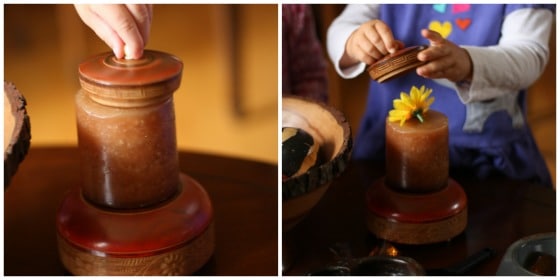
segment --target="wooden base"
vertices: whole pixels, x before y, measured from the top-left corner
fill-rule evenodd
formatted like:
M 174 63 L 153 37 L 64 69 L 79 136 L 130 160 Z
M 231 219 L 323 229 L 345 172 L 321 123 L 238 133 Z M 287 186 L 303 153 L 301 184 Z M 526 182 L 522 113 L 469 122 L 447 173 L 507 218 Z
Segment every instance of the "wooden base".
M 73 275 L 82 275 L 97 276 L 101 275 L 124 276 L 145 276 L 149 275 L 168 276 L 190 275 L 203 266 L 211 256 L 213 252 L 214 240 L 214 227 L 212 224 L 207 230 L 200 235 L 183 246 L 147 256 L 140 255 L 123 257 L 112 255 L 97 255 L 96 252 L 86 251 L 71 244 L 59 235 L 57 237 L 60 256 L 63 264 Z
M 214 250 L 214 241 L 213 212 L 208 195 L 196 181 L 186 175 L 181 174 L 182 188 L 177 196 L 165 204 L 140 211 L 119 211 L 101 209 L 90 204 L 83 197 L 79 189 L 72 190 L 64 200 L 57 215 L 58 246 L 61 260 L 70 273 L 77 275 L 190 275 L 202 267 L 210 258 Z
M 450 179 L 448 186 L 442 190 L 437 192 L 424 194 L 416 194 L 397 192 L 386 186 L 383 178 L 373 184 L 368 190 L 367 195 L 368 211 L 366 217 L 367 228 L 378 237 L 396 243 L 417 245 L 435 243 L 449 240 L 463 232 L 467 224 L 467 205 L 466 196 L 463 190 L 454 180 Z

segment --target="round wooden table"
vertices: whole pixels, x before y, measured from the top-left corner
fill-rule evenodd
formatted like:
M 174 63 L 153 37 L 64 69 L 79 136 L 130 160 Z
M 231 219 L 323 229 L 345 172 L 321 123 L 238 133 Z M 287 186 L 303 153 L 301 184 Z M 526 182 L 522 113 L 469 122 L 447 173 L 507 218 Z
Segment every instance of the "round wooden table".
M 254 275 L 271 276 L 278 275 L 278 174 L 276 165 L 210 155 L 185 152 L 179 152 L 179 158 L 181 171 L 196 179 L 207 191 L 212 201 L 215 213 L 215 251 L 210 260 L 196 275 L 209 275 L 232 276 Z M 80 184 L 78 149 L 73 147 L 37 148 L 32 147 L 4 194 L 4 275 L 48 276 L 57 275 L 68 275 L 59 259 L 56 240 L 55 214 L 64 196 L 69 189 Z

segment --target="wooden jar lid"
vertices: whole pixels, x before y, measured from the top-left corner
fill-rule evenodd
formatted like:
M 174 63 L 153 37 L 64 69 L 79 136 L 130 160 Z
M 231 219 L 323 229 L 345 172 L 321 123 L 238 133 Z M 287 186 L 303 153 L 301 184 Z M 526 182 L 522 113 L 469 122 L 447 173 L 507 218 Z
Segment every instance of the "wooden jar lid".
M 409 47 L 388 55 L 368 67 L 367 70 L 371 78 L 381 83 L 413 70 L 413 69 L 426 63 L 427 62 L 422 62 L 417 59 L 417 54 L 428 47 L 424 45 Z
M 180 59 L 172 55 L 162 52 L 150 50 L 145 50 L 141 59 L 117 59 L 112 52 L 103 53 L 92 57 L 86 60 L 79 65 L 79 73 L 80 83 L 83 89 L 89 92 L 95 101 L 105 105 L 112 105 L 124 107 L 143 105 L 143 103 L 152 99 L 161 97 L 173 92 L 179 87 L 182 72 L 183 64 Z
M 31 133 L 30 120 L 26 110 L 26 101 L 23 95 L 17 89 L 13 83 L 8 82 L 4 82 L 4 188 L 8 187 L 11 178 L 16 172 L 19 165 L 26 156 L 30 146 Z

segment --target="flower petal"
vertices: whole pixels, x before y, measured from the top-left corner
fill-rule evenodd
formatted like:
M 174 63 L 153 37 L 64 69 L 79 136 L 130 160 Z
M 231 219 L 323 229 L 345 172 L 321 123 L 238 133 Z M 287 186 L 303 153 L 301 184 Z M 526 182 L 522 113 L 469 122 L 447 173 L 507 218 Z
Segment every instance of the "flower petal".
M 426 88 L 424 84 L 419 88 L 415 87 L 417 86 L 412 86 L 409 94 L 402 92 L 400 94 L 400 99 L 393 99 L 393 105 L 394 109 L 389 112 L 389 121 L 394 122 L 400 121 L 400 125 L 402 126 L 406 120 L 410 119 L 415 114 L 420 114 L 419 118 L 422 118 L 421 114 L 426 112 L 429 110 L 429 106 L 434 102 L 434 97 L 430 97 L 431 92 L 432 94 L 432 89 Z

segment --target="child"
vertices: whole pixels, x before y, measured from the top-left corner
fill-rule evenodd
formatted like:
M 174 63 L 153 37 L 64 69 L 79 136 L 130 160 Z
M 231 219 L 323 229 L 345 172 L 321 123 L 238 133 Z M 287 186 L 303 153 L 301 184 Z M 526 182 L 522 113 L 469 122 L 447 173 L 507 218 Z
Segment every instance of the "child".
M 554 5 L 484 5 L 452 4 L 412 5 L 349 5 L 330 25 L 327 36 L 327 50 L 338 74 L 344 78 L 352 78 L 362 73 L 366 66 L 401 48 L 416 45 L 429 45 L 428 49 L 418 53 L 418 59 L 427 63 L 408 74 L 381 84 L 371 80 L 366 109 L 354 147 L 354 159 L 384 160 L 385 130 L 385 121 L 388 111 L 392 109 L 394 99 L 399 97 L 400 92 L 409 92 L 411 86 L 431 88 L 435 101 L 430 108 L 443 113 L 449 117 L 449 154 L 451 171 L 471 172 L 480 179 L 495 174 L 501 174 L 514 179 L 527 180 L 551 187 L 552 183 L 545 163 L 536 145 L 526 120 L 526 89 L 540 76 L 548 60 L 548 42 L 554 17 L 553 13 Z

